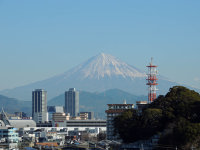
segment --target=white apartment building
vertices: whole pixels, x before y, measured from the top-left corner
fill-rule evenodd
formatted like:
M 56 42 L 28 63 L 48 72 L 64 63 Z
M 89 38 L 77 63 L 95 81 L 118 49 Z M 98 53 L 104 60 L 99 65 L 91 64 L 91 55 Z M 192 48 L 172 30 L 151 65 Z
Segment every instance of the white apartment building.
M 114 136 L 114 132 L 113 121 L 115 117 L 121 114 L 126 110 L 128 109 L 132 109 L 134 108 L 134 104 L 126 104 L 126 102 L 123 103 L 125 104 L 107 104 L 108 106 L 108 110 L 106 110 L 107 118 L 107 139 L 110 140 L 116 140 L 116 141 L 118 140 L 118 136 Z

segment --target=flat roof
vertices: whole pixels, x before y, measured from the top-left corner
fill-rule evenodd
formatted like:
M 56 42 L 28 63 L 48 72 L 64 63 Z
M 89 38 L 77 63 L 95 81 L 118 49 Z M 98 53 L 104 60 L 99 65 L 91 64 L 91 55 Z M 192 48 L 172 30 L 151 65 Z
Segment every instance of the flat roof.
M 128 106 L 133 105 L 135 104 L 106 104 L 109 106 Z
M 36 127 L 36 122 L 33 120 L 22 120 L 18 119 L 20 120 L 9 120 L 9 121 L 11 125 L 12 126 L 16 128 L 32 127 Z

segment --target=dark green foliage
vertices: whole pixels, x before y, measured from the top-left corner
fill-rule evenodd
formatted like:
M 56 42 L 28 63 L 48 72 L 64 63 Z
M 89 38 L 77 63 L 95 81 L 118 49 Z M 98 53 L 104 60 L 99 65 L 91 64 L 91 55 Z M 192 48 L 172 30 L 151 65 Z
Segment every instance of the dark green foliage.
M 127 142 L 137 141 L 138 139 L 143 140 L 147 139 L 155 134 L 156 132 L 161 130 L 162 128 L 162 124 L 160 124 L 160 120 L 162 115 L 162 111 L 160 109 L 156 109 L 152 108 L 153 109 L 146 109 L 142 114 L 136 110 L 129 110 L 125 112 L 120 116 L 117 116 L 114 120 L 115 132 L 116 134 L 119 133 L 121 138 L 125 141 L 123 142 Z
M 172 145 L 176 146 L 180 149 L 190 149 L 192 145 L 195 145 L 195 147 L 200 147 L 198 146 L 200 143 L 200 124 L 198 123 L 192 123 L 187 120 L 184 118 L 179 118 L 176 124 L 172 130 L 173 131 L 166 134 L 163 134 L 160 139 L 159 144 L 166 145 Z
M 152 103 L 140 113 L 137 112 L 137 110 L 133 110 L 123 113 L 122 115 L 115 118 L 114 123 L 115 130 L 125 142 L 133 142 L 139 140 L 148 139 L 155 135 L 159 133 L 162 135 L 160 139 L 159 144 L 171 145 L 175 145 L 180 147 L 183 146 L 194 144 L 198 145 L 200 137 L 200 97 L 199 93 L 181 86 L 176 86 L 171 88 L 169 92 L 164 96 L 160 96 Z

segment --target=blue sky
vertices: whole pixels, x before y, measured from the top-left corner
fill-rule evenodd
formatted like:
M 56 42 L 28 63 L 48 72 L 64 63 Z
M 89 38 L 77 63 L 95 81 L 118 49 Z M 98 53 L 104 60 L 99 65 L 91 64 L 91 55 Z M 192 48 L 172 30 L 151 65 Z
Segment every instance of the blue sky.
M 48 78 L 66 71 L 93 56 L 102 52 L 110 54 L 142 70 L 148 70 L 144 67 L 149 63 L 151 57 L 154 57 L 154 61 L 159 67 L 159 74 L 163 75 L 177 82 L 200 88 L 200 18 L 200 0 L 187 1 L 181 0 L 169 0 L 165 1 L 155 0 L 146 0 L 140 1 L 128 0 L 124 1 L 112 0 L 103 0 L 99 1 L 89 0 L 64 0 L 54 1 L 50 0 L 46 1 L 35 0 L 29 1 L 25 0 L 13 1 L 0 0 L 0 66 L 1 70 L 0 77 L 0 89 L 12 88 Z

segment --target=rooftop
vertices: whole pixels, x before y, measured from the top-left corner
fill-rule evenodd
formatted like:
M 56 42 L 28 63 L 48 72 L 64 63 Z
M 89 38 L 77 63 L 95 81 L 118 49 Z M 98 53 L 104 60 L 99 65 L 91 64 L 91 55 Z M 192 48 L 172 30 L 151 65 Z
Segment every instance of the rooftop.
M 126 110 L 128 109 L 111 109 L 109 110 L 104 111 L 107 113 L 121 113 L 125 111 Z
M 109 106 L 133 106 L 135 104 L 106 104 Z
M 11 125 L 12 126 L 16 128 L 32 127 L 36 127 L 36 124 L 34 120 L 9 120 L 9 121 Z

